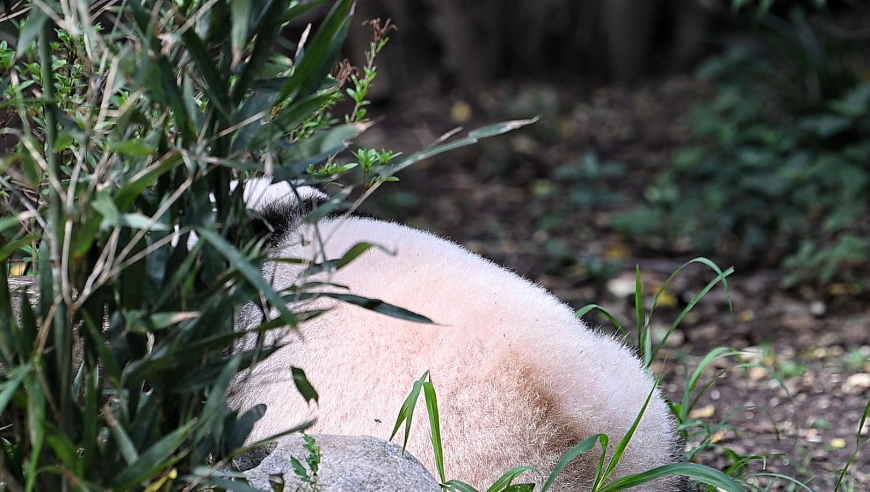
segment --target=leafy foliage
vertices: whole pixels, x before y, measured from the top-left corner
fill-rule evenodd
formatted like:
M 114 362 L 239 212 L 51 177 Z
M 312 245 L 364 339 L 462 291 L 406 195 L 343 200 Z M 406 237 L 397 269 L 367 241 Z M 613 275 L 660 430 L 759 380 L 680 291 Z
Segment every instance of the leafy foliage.
M 222 0 L 158 3 L 130 0 L 105 11 L 87 1 L 49 1 L 32 4 L 24 22 L 10 24 L 18 30 L 18 46 L 0 46 L 0 106 L 16 113 L 21 126 L 3 129 L 17 138 L 17 146 L 0 161 L 5 211 L 0 226 L 4 239 L 0 261 L 27 248 L 39 277 L 39 300 L 32 305 L 25 293 L 16 316 L 6 270 L 0 269 L 0 403 L 0 477 L 8 490 L 250 490 L 227 467 L 242 451 L 253 424 L 268 410 L 260 405 L 241 415 L 225 407 L 225 392 L 234 377 L 277 349 L 262 345 L 227 356 L 223 351 L 240 337 L 290 327 L 320 312 L 295 312 L 286 302 L 311 292 L 277 292 L 262 278 L 263 239 L 254 237 L 239 187 L 231 191 L 231 180 L 264 173 L 305 185 L 335 179 L 335 173 L 319 170 L 342 168 L 340 153 L 369 125 L 362 110 L 366 89 L 355 83 L 352 100 L 359 106 L 343 125 L 330 111 L 347 92 L 331 73 L 352 17 L 352 0 L 336 0 L 318 29 L 294 46 L 279 35 L 286 24 L 324 1 Z M 437 144 L 392 163 L 397 154 L 360 152 L 373 183 L 387 181 L 397 170 L 429 156 L 522 126 L 523 122 L 510 122 L 475 131 L 467 139 Z M 233 331 L 237 310 L 248 301 L 279 316 L 245 332 Z M 426 322 L 425 318 L 379 301 L 337 292 L 330 296 L 390 315 Z M 338 260 L 327 259 L 311 268 L 340 268 L 371 245 L 358 245 Z M 306 398 L 318 398 L 301 368 L 293 368 L 293 379 Z M 370 83 L 374 75 L 373 53 L 364 80 Z M 188 237 L 195 232 L 199 241 L 188 251 Z M 387 41 L 381 36 L 372 49 L 378 52 Z
M 847 267 L 865 262 L 870 241 L 867 196 L 870 184 L 870 84 L 859 81 L 853 61 L 861 45 L 833 38 L 808 22 L 802 10 L 793 10 L 789 22 L 768 13 L 759 29 L 767 41 L 753 46 L 740 46 L 700 67 L 701 76 L 716 79 L 717 97 L 696 107 L 688 122 L 694 134 L 693 142 L 678 154 L 671 169 L 661 174 L 644 193 L 649 204 L 617 219 L 617 226 L 636 235 L 664 234 L 667 240 L 690 237 L 701 251 L 731 253 L 781 262 L 792 271 L 785 284 L 811 279 L 826 284 Z

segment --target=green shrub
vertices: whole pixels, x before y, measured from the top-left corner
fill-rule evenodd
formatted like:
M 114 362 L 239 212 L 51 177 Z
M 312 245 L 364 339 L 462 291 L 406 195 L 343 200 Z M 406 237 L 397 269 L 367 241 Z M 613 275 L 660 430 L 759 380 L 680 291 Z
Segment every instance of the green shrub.
M 221 352 L 241 335 L 232 329 L 237 308 L 252 300 L 266 312 L 276 308 L 280 316 L 254 329 L 256 333 L 287 327 L 320 313 L 291 311 L 284 299 L 295 292 L 276 292 L 260 275 L 263 241 L 254 237 L 239 189 L 230 193 L 231 180 L 264 173 L 302 185 L 330 181 L 348 167 L 338 153 L 371 124 L 364 118 L 365 94 L 375 75 L 373 56 L 384 46 L 387 29 L 378 25 L 364 75 L 348 88 L 330 74 L 352 17 L 352 0 L 336 0 L 317 30 L 298 46 L 279 37 L 285 24 L 325 1 L 225 0 L 144 3 L 132 0 L 97 11 L 103 3 L 45 1 L 33 5 L 22 24 L 7 23 L 17 30 L 17 46 L 1 46 L 0 110 L 17 114 L 21 126 L 3 129 L 19 143 L 0 162 L 4 212 L 0 222 L 0 261 L 28 247 L 39 277 L 39 300 L 32 307 L 25 295 L 19 317 L 14 317 L 6 267 L 0 270 L 0 483 L 15 491 L 248 489 L 220 469 L 245 450 L 243 443 L 264 409 L 258 406 L 241 416 L 225 407 L 224 394 L 232 377 L 275 350 L 260 348 L 227 356 Z M 529 122 L 509 122 L 473 131 L 465 138 L 439 143 L 410 156 L 361 150 L 356 154 L 366 172 L 365 185 L 376 187 L 394 173 L 426 157 L 522 126 Z M 346 119 L 333 118 L 332 108 L 347 93 L 356 106 Z M 316 398 L 300 369 L 293 376 L 305 397 Z M 322 264 L 329 269 L 366 249 L 355 248 L 341 261 Z M 189 253 L 185 243 L 193 231 L 200 239 Z M 110 24 L 94 25 L 95 17 Z
M 850 265 L 866 261 L 870 237 L 868 193 L 870 189 L 870 83 L 860 82 L 852 62 L 860 46 L 828 39 L 796 9 L 789 23 L 770 14 L 763 18 L 758 36 L 766 36 L 766 43 L 735 48 L 701 66 L 700 75 L 716 81 L 716 97 L 698 105 L 689 118 L 694 140 L 678 153 L 671 168 L 662 173 L 645 192 L 646 205 L 616 219 L 616 226 L 635 235 L 660 235 L 668 241 L 690 236 L 697 248 L 706 253 L 718 252 L 782 263 L 791 271 L 787 284 L 809 279 L 827 283 Z

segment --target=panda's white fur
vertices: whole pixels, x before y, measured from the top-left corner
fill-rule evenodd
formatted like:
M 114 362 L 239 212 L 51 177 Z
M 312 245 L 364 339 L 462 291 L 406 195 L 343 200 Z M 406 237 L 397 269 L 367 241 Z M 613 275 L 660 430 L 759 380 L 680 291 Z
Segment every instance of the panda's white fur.
M 636 473 L 679 460 L 682 454 L 671 416 L 650 375 L 623 341 L 589 329 L 569 308 L 544 289 L 442 238 L 395 223 L 360 217 L 327 217 L 313 226 L 300 219 L 313 204 L 325 201 L 325 195 L 310 188 L 292 190 L 288 184 L 255 179 L 245 184 L 246 204 L 272 222 L 282 220 L 290 225 L 275 239 L 272 258 L 336 259 L 358 242 L 378 243 L 393 254 L 374 248 L 331 276 L 300 279 L 304 265 L 268 261 L 263 273 L 279 290 L 306 280 L 325 280 L 350 287 L 351 293 L 388 302 L 432 318 L 436 325 L 419 324 L 380 315 L 353 305 L 321 299 L 295 308 L 331 308 L 330 312 L 305 323 L 282 339 L 290 343 L 237 379 L 228 396 L 231 406 L 243 411 L 263 402 L 269 408 L 249 436 L 249 442 L 276 434 L 311 417 L 318 418 L 311 432 L 389 438 L 398 412 L 413 383 L 428 369 L 438 395 L 446 474 L 483 490 L 512 466 L 533 465 L 546 475 L 569 448 L 592 434 L 603 433 L 610 437 L 610 452 L 631 426 L 651 391 L 654 395 L 613 477 Z M 598 455 L 590 451 L 576 460 L 553 485 L 552 491 L 588 491 Z M 435 473 L 425 409 L 419 404 L 407 449 Z M 302 367 L 320 395 L 319 404 L 308 405 L 294 387 L 290 367 Z M 672 492 L 687 490 L 684 479 L 664 478 L 632 490 Z M 238 318 L 237 329 L 249 328 L 263 322 L 259 310 L 248 304 Z M 250 348 L 255 340 L 243 341 Z

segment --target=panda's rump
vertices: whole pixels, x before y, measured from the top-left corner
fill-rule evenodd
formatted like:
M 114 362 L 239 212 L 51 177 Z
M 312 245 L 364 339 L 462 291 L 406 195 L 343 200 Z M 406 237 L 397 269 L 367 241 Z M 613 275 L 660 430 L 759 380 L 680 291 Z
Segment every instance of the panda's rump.
M 610 435 L 610 450 L 629 428 L 655 385 L 638 360 L 621 342 L 588 329 L 570 309 L 540 287 L 443 239 L 399 225 L 359 218 L 343 223 L 334 219 L 321 224 L 319 231 L 326 240 L 324 258 L 338 258 L 360 241 L 380 244 L 393 254 L 374 248 L 325 280 L 349 286 L 354 294 L 383 300 L 431 318 L 437 324 L 425 325 L 388 317 L 351 305 L 337 303 L 331 311 L 303 325 L 290 344 L 253 369 L 254 384 L 242 385 L 231 403 L 238 408 L 261 402 L 270 406 L 265 417 L 255 428 L 252 440 L 279 432 L 313 414 L 319 418 L 313 432 L 389 437 L 397 414 L 413 383 L 428 369 L 438 394 L 446 474 L 484 490 L 502 473 L 516 466 L 534 465 L 547 474 L 569 448 L 595 433 Z M 656 392 L 616 475 L 642 471 L 672 461 L 672 423 L 663 400 Z M 566 470 L 552 491 L 588 489 L 598 454 L 584 454 Z M 418 405 L 408 449 L 434 471 L 427 419 L 423 404 Z M 309 406 L 290 389 L 289 367 L 302 367 L 320 394 L 319 407 Z M 283 263 L 278 276 L 285 282 L 295 281 L 299 271 Z M 319 242 L 309 238 L 300 243 L 320 247 Z M 663 486 L 645 490 L 674 490 Z M 291 257 L 303 251 L 287 251 Z

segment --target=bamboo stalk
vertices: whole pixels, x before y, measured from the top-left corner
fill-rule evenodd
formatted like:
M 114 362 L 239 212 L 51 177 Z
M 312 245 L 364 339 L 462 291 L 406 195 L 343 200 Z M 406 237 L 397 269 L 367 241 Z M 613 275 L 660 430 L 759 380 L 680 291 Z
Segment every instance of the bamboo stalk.
M 39 34 L 39 53 L 41 68 L 41 82 L 44 101 L 43 106 L 45 139 L 44 146 L 50 185 L 48 190 L 49 206 L 49 214 L 48 229 L 43 236 L 49 240 L 51 262 L 52 292 L 40 292 L 43 297 L 48 293 L 57 304 L 52 321 L 55 357 L 59 379 L 55 394 L 62 419 L 58 424 L 62 431 L 69 432 L 70 419 L 62 418 L 68 414 L 70 407 L 70 397 L 69 390 L 72 380 L 72 347 L 71 330 L 68 326 L 66 307 L 62 290 L 64 276 L 62 270 L 65 264 L 61 260 L 64 221 L 65 217 L 61 195 L 59 159 L 55 147 L 57 135 L 57 104 L 55 97 L 51 47 L 51 32 L 54 26 L 53 22 L 46 22 Z M 44 275 L 50 272 L 40 272 Z

